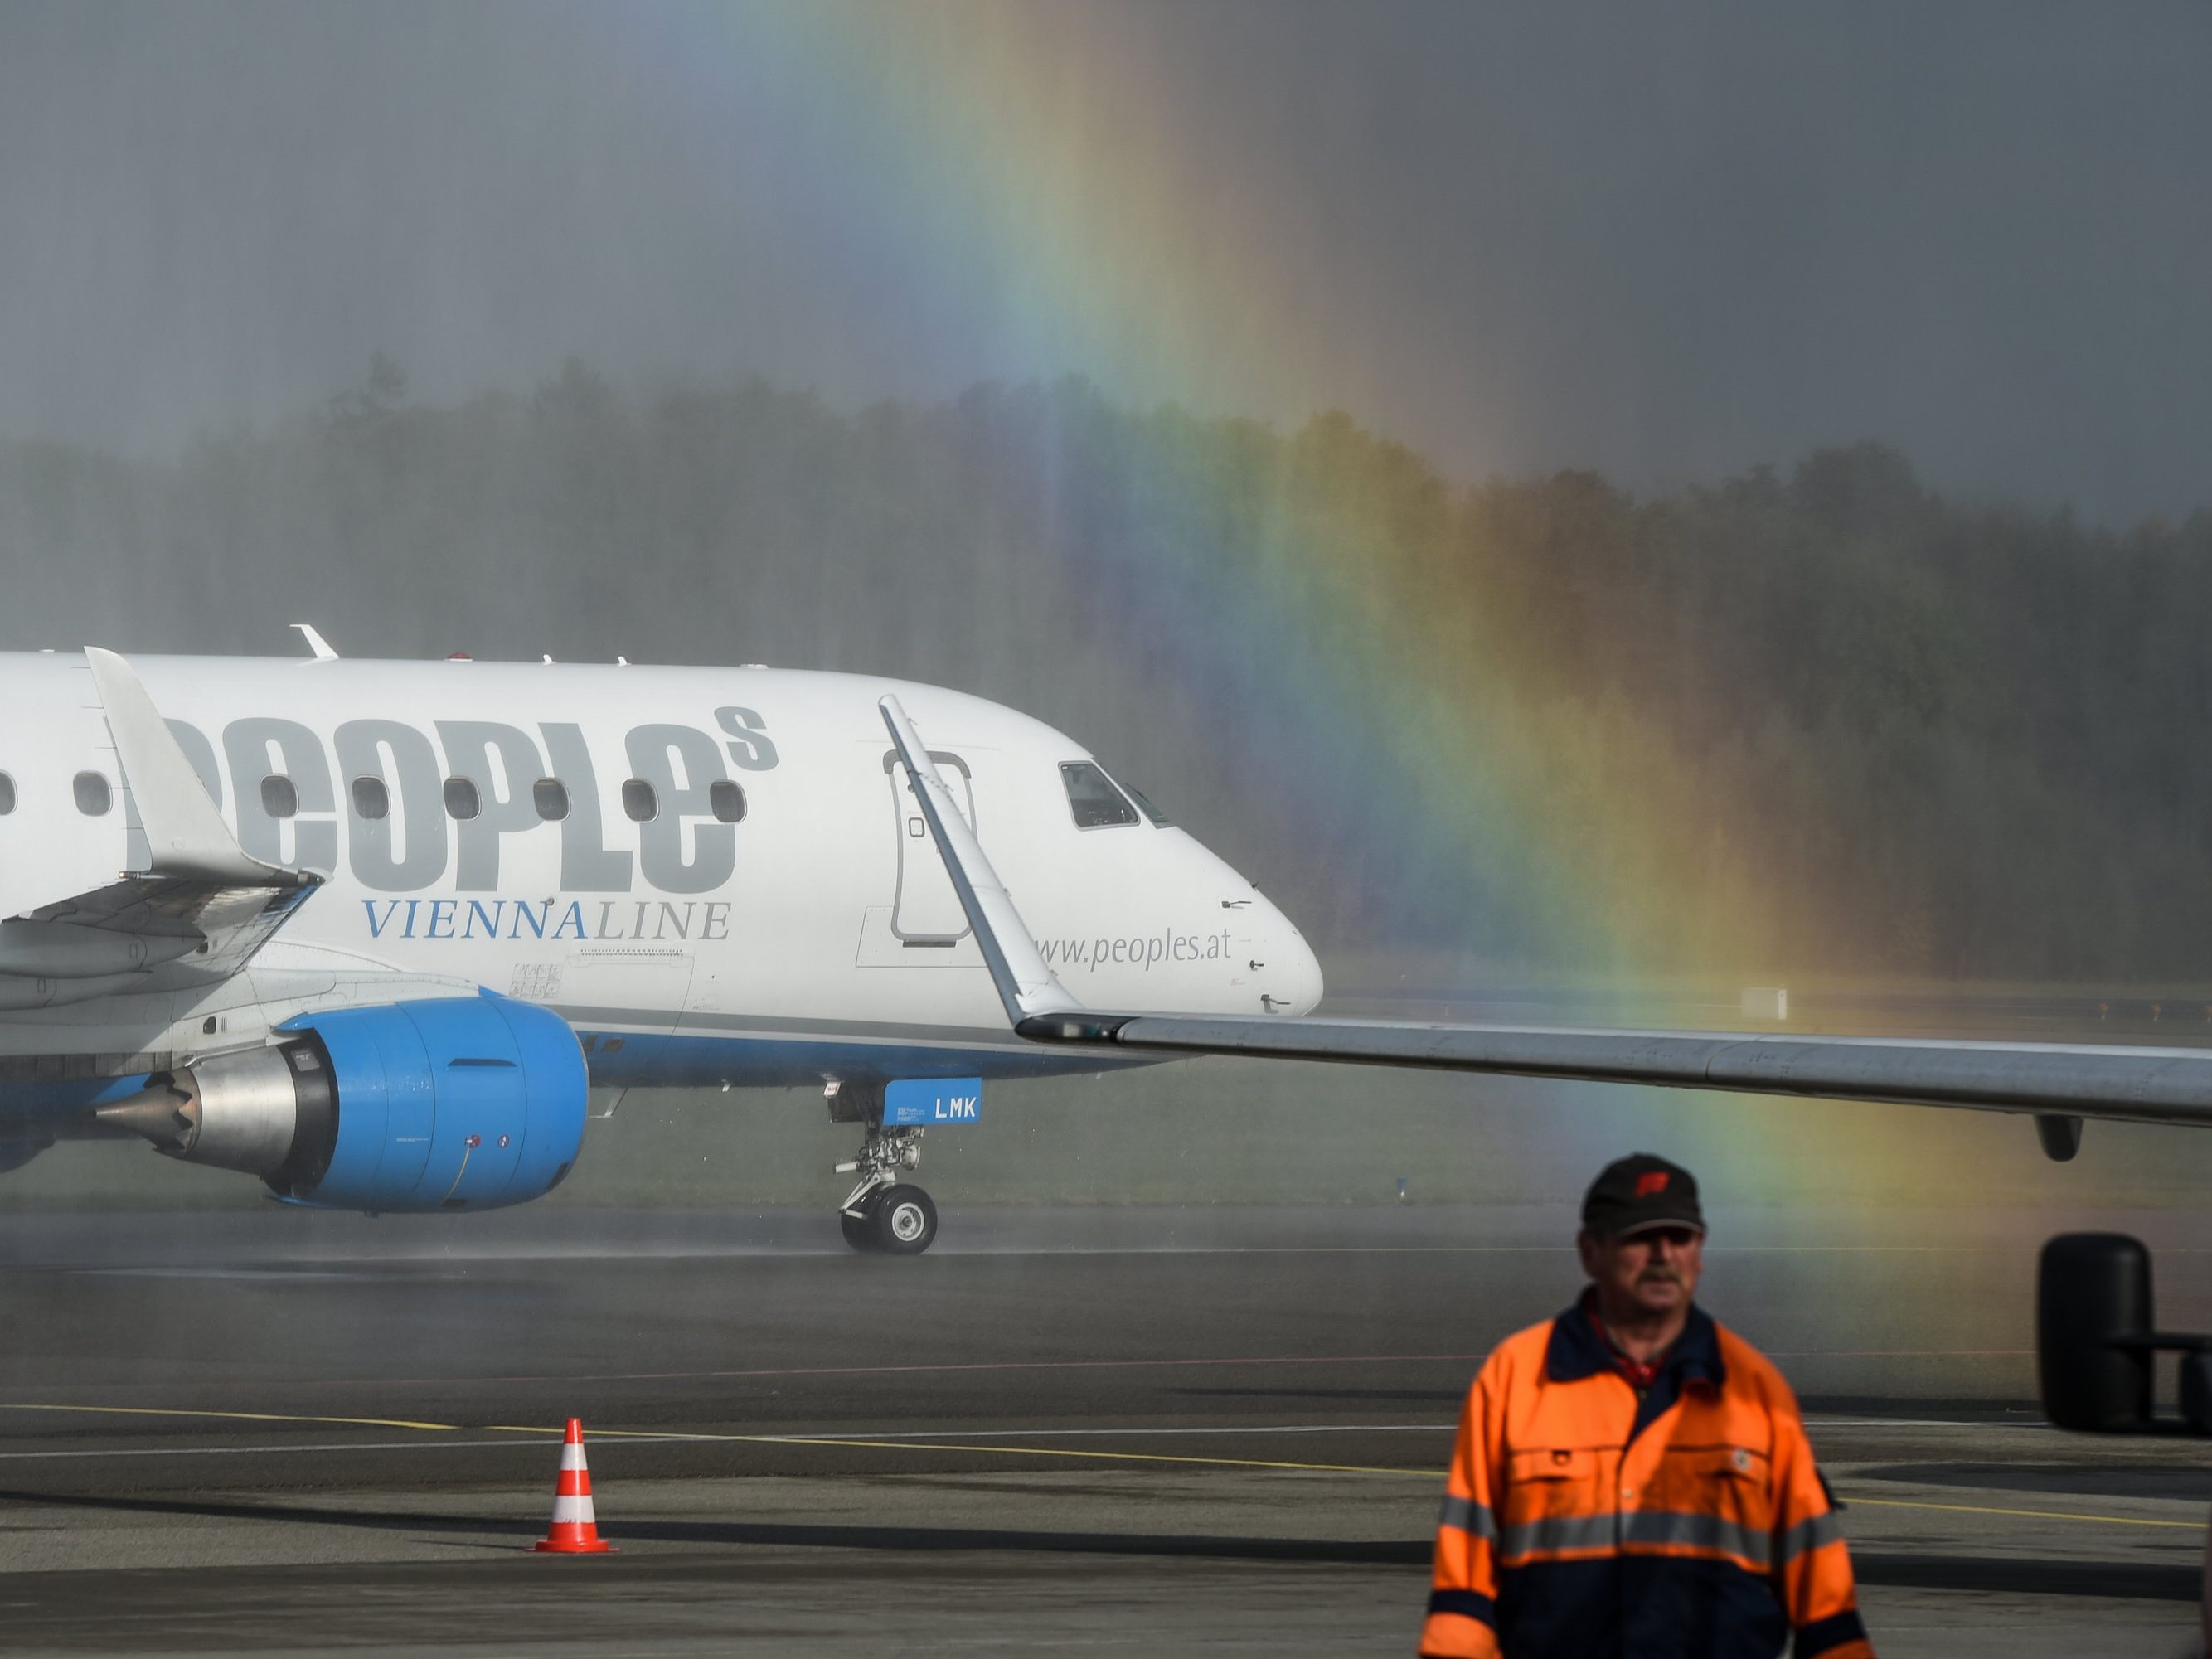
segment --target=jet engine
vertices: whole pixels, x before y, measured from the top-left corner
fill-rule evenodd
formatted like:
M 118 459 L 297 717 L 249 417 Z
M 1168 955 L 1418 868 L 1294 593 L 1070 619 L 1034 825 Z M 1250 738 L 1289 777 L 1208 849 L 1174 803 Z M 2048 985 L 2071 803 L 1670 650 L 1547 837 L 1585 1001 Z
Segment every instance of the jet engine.
M 152 1078 L 139 1098 L 98 1110 L 100 1121 L 142 1133 L 168 1156 L 259 1176 L 278 1198 L 317 1206 L 382 1212 L 499 1207 L 539 1197 L 564 1179 L 580 1151 L 588 1090 L 586 1063 L 575 1036 L 555 1013 L 531 1005 L 489 995 L 470 999 L 440 999 L 311 1014 L 288 1023 L 270 1047 L 211 1057 Z

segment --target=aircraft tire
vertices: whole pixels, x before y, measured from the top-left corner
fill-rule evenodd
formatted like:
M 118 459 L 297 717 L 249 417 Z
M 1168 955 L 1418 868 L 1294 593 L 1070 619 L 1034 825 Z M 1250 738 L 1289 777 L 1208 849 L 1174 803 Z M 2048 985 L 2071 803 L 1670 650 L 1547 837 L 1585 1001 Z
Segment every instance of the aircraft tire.
M 873 1213 L 863 1218 L 857 1218 L 841 1211 L 838 1217 L 845 1243 L 856 1251 L 871 1252 L 877 1249 Z
M 927 1193 L 917 1186 L 901 1184 L 888 1188 L 878 1196 L 871 1214 L 874 1248 L 888 1255 L 916 1256 L 928 1249 L 937 1235 L 938 1219 L 934 1204 Z

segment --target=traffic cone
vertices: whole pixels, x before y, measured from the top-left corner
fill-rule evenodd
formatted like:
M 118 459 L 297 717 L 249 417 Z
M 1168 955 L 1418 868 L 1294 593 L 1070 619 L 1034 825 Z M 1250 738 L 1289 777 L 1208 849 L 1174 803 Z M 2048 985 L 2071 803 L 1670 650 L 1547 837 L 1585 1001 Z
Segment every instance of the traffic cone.
M 568 1553 L 611 1553 L 611 1547 L 601 1540 L 597 1531 L 591 1486 L 580 1419 L 572 1418 L 568 1420 L 552 1517 L 547 1535 L 534 1547 L 538 1552 Z

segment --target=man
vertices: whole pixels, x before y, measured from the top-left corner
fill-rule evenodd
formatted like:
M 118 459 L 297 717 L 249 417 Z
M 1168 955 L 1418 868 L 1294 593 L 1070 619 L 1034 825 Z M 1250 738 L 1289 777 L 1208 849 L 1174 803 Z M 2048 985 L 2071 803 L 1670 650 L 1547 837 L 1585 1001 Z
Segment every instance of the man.
M 1593 1655 L 1650 1659 L 1774 1659 L 1794 1632 L 1796 1659 L 1872 1659 L 1835 1508 L 1814 1464 L 1793 1392 L 1771 1362 L 1693 1305 L 1705 1232 L 1694 1180 L 1686 1170 L 1646 1153 L 1611 1164 L 1588 1190 L 1577 1243 L 1589 1286 L 1566 1312 L 1510 1338 L 1492 1353 L 1473 1384 L 1462 1416 L 1437 1535 L 1434 1582 L 1420 1651 L 1438 1659 L 1585 1659 Z

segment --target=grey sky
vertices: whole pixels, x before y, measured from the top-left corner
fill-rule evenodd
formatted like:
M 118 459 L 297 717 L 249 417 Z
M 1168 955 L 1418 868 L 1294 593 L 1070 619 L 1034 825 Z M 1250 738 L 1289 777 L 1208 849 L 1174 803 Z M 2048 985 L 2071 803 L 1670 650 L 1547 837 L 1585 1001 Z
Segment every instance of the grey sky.
M 1086 372 L 1116 391 L 1291 419 L 1334 402 L 1465 475 L 1587 465 L 1645 489 L 1867 436 L 1898 444 L 1940 488 L 2125 519 L 2212 500 L 2212 9 L 2199 3 L 1574 6 L 1037 5 L 1018 19 L 1032 46 L 1062 30 L 1072 74 L 1093 58 L 1148 135 L 1268 226 L 1269 280 L 1300 337 L 1195 388 L 1092 337 L 995 328 L 981 296 L 1019 288 L 1022 239 L 915 222 L 950 194 L 874 216 L 896 127 L 872 118 L 867 77 L 799 73 L 793 11 L 732 5 L 0 3 L 0 428 L 159 450 L 205 427 L 270 420 L 358 380 L 373 349 L 392 350 L 427 397 L 526 386 L 574 354 L 619 375 L 759 371 L 852 404 L 882 394 L 944 394 L 976 379 Z M 1012 13 L 948 6 L 941 28 L 997 40 Z M 1102 152 L 1089 174 L 1110 196 L 1116 157 Z

